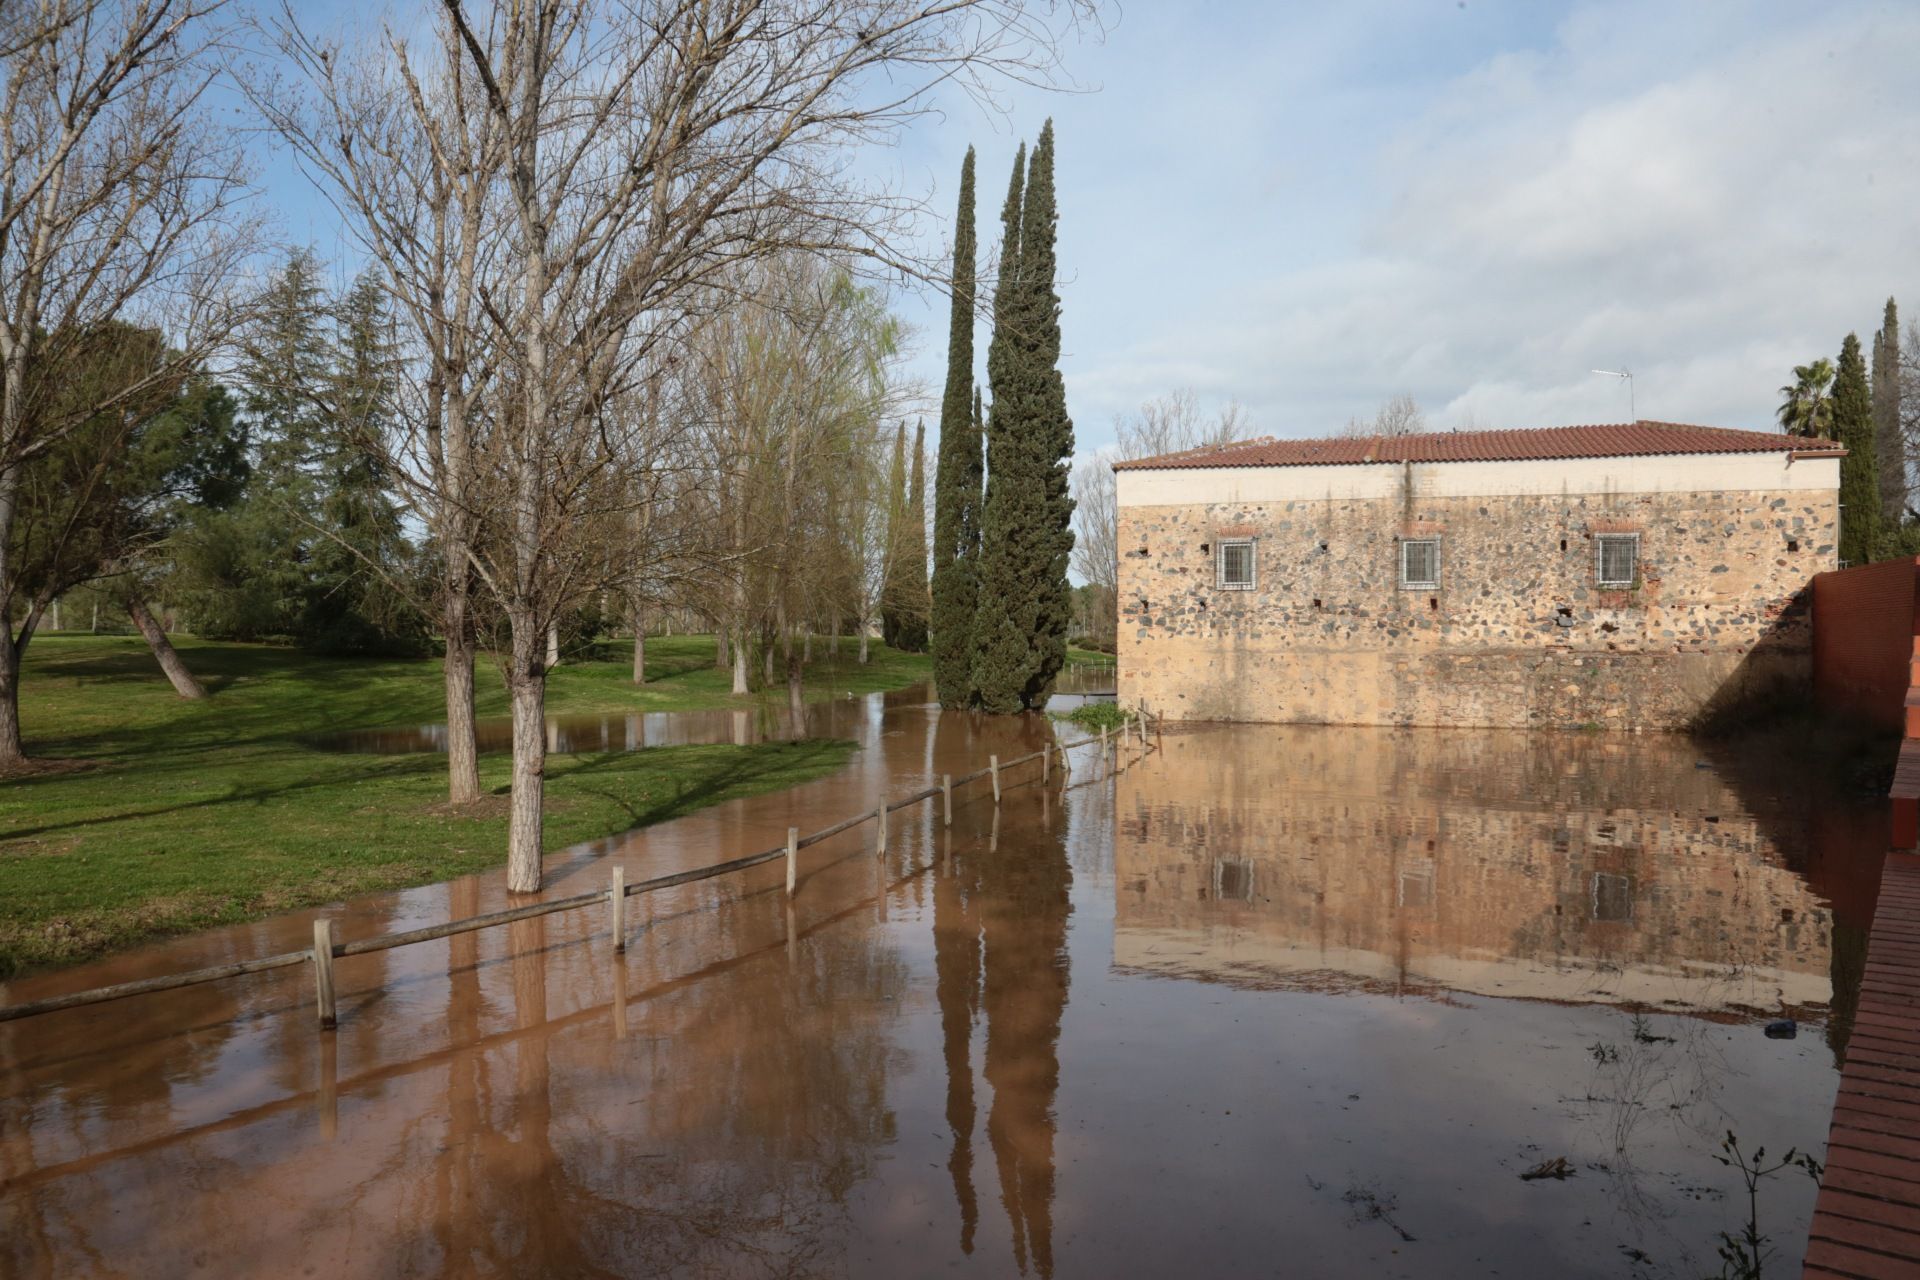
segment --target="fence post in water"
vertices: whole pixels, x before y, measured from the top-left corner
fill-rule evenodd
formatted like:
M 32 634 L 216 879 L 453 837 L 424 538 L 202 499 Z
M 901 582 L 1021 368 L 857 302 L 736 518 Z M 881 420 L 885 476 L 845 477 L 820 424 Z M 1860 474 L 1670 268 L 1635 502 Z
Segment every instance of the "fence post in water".
M 314 956 L 317 1004 L 319 1024 L 323 1030 L 336 1027 L 336 1009 L 333 973 L 332 919 L 323 917 L 314 921 Z
M 993 796 L 996 807 L 1000 804 L 1001 796 L 1001 789 L 999 771 L 999 763 L 997 755 L 990 755 L 990 768 Z
M 1041 753 L 1042 765 L 1042 782 L 1044 788 L 1050 781 L 1050 772 L 1052 751 L 1044 748 Z
M 787 830 L 786 847 L 786 893 L 790 897 L 795 893 L 797 880 L 798 828 L 790 826 Z
M 888 814 L 886 805 L 884 801 L 876 809 L 877 829 L 876 857 L 882 857 L 887 853 L 888 830 Z
M 609 893 L 610 923 L 613 940 L 613 948 L 616 953 L 623 953 L 626 947 L 625 908 L 625 878 L 623 865 L 615 865 L 611 872 L 611 884 Z
M 951 827 L 952 818 L 952 780 L 950 774 L 942 774 L 943 826 Z

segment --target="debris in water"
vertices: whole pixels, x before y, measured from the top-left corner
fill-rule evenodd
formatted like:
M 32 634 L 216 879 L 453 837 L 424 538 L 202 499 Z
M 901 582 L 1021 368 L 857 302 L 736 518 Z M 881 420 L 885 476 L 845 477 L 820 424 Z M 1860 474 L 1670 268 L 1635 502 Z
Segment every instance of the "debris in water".
M 1522 1180 L 1535 1180 L 1548 1179 L 1563 1180 L 1576 1174 L 1576 1170 L 1564 1156 L 1542 1162 L 1520 1175 Z
M 1383 1194 L 1376 1185 L 1353 1185 L 1345 1192 L 1342 1199 L 1353 1210 L 1353 1222 L 1381 1221 L 1394 1230 L 1407 1243 L 1415 1242 L 1416 1238 L 1396 1221 L 1391 1215 L 1397 1207 L 1397 1198 L 1389 1194 Z
M 1764 1029 L 1765 1037 L 1772 1039 L 1794 1039 L 1797 1035 L 1797 1023 L 1792 1019 L 1784 1019 L 1771 1022 Z

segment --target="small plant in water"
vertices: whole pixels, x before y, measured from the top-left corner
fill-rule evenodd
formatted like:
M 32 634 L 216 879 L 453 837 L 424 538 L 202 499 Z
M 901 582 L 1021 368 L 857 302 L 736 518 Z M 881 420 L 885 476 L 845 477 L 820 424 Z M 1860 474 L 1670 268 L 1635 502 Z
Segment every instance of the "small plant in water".
M 1602 1065 L 1609 1065 L 1617 1063 L 1620 1059 L 1620 1053 L 1617 1047 L 1609 1043 L 1597 1041 L 1589 1047 L 1588 1052 L 1595 1062 Z
M 1765 1148 L 1757 1148 L 1750 1157 L 1742 1152 L 1736 1135 L 1729 1130 L 1721 1145 L 1722 1154 L 1713 1157 L 1722 1165 L 1738 1170 L 1746 1186 L 1749 1206 L 1748 1220 L 1740 1234 L 1720 1232 L 1721 1280 L 1761 1280 L 1765 1261 L 1774 1253 L 1769 1238 L 1759 1230 L 1757 1203 L 1758 1187 L 1763 1180 L 1786 1169 L 1800 1168 L 1817 1183 L 1823 1171 L 1822 1163 L 1810 1155 L 1790 1148 L 1784 1157 L 1770 1165 L 1766 1163 Z
M 1115 702 L 1089 702 L 1066 712 L 1058 713 L 1057 718 L 1066 720 L 1084 729 L 1096 732 L 1104 727 L 1110 732 L 1117 730 L 1132 717 L 1132 713 Z
M 1632 1023 L 1632 1034 L 1635 1041 L 1641 1044 L 1674 1043 L 1674 1037 L 1653 1033 L 1651 1021 L 1642 1013 L 1634 1013 Z

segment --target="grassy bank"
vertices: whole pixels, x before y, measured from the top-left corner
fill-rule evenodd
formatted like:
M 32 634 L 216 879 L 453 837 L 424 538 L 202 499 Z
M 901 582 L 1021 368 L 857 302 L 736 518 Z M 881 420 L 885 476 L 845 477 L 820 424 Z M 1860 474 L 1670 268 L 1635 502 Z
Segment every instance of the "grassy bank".
M 494 797 L 476 813 L 446 813 L 444 761 L 437 755 L 338 755 L 303 745 L 302 737 L 332 730 L 443 720 L 438 662 L 326 659 L 265 647 L 181 642 L 182 655 L 214 695 L 194 704 L 176 698 L 138 639 L 55 635 L 36 639 L 26 662 L 22 711 L 30 752 L 66 767 L 0 782 L 0 975 L 81 959 L 153 937 L 252 918 L 360 892 L 430 882 L 498 865 L 504 860 L 507 758 L 482 756 L 482 784 Z M 554 756 L 548 765 L 547 844 L 551 848 L 670 818 L 720 801 L 786 787 L 842 768 L 853 750 L 851 743 L 814 741 L 750 746 L 699 746 Z M 549 709 L 556 712 L 690 710 L 755 704 L 729 695 L 727 676 L 712 667 L 712 639 L 679 637 L 650 642 L 647 686 L 629 684 L 630 660 L 563 665 L 551 679 Z M 838 664 L 821 657 L 809 671 L 810 694 L 828 696 L 898 687 L 926 677 L 927 659 L 878 648 L 864 668 L 844 642 Z M 506 715 L 507 702 L 497 672 L 483 664 L 476 698 L 481 716 Z

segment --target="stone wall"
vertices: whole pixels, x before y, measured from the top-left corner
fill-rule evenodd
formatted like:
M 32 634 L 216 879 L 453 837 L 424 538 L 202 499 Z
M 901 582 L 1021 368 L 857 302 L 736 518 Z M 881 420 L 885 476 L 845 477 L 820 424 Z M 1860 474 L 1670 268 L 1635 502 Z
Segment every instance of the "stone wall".
M 1119 695 L 1177 719 L 1420 725 L 1675 728 L 1740 699 L 1805 688 L 1811 666 L 1810 578 L 1836 564 L 1837 491 L 1822 487 L 1687 492 L 1668 483 L 1652 492 L 1534 492 L 1505 496 L 1463 496 L 1461 474 L 1477 464 L 1451 464 L 1445 492 L 1428 493 L 1412 467 L 1385 493 L 1138 504 L 1128 502 L 1129 473 L 1123 472 L 1119 526 Z M 1640 541 L 1639 580 L 1630 590 L 1596 586 L 1596 534 L 1637 533 Z M 1398 542 L 1407 536 L 1441 539 L 1439 589 L 1409 591 L 1398 586 Z M 1257 586 L 1249 591 L 1217 587 L 1215 550 L 1222 537 L 1257 543 Z
M 1696 752 L 1683 743 L 1576 735 L 1398 733 L 1304 727 L 1249 727 L 1165 734 L 1152 766 L 1119 775 L 1114 808 L 1115 963 L 1124 967 L 1245 986 L 1401 992 L 1435 988 L 1509 997 L 1706 1010 L 1790 1010 L 1803 1017 L 1830 1003 L 1833 915 L 1799 867 L 1810 823 L 1791 813 L 1754 814 L 1725 773 L 1695 768 Z

